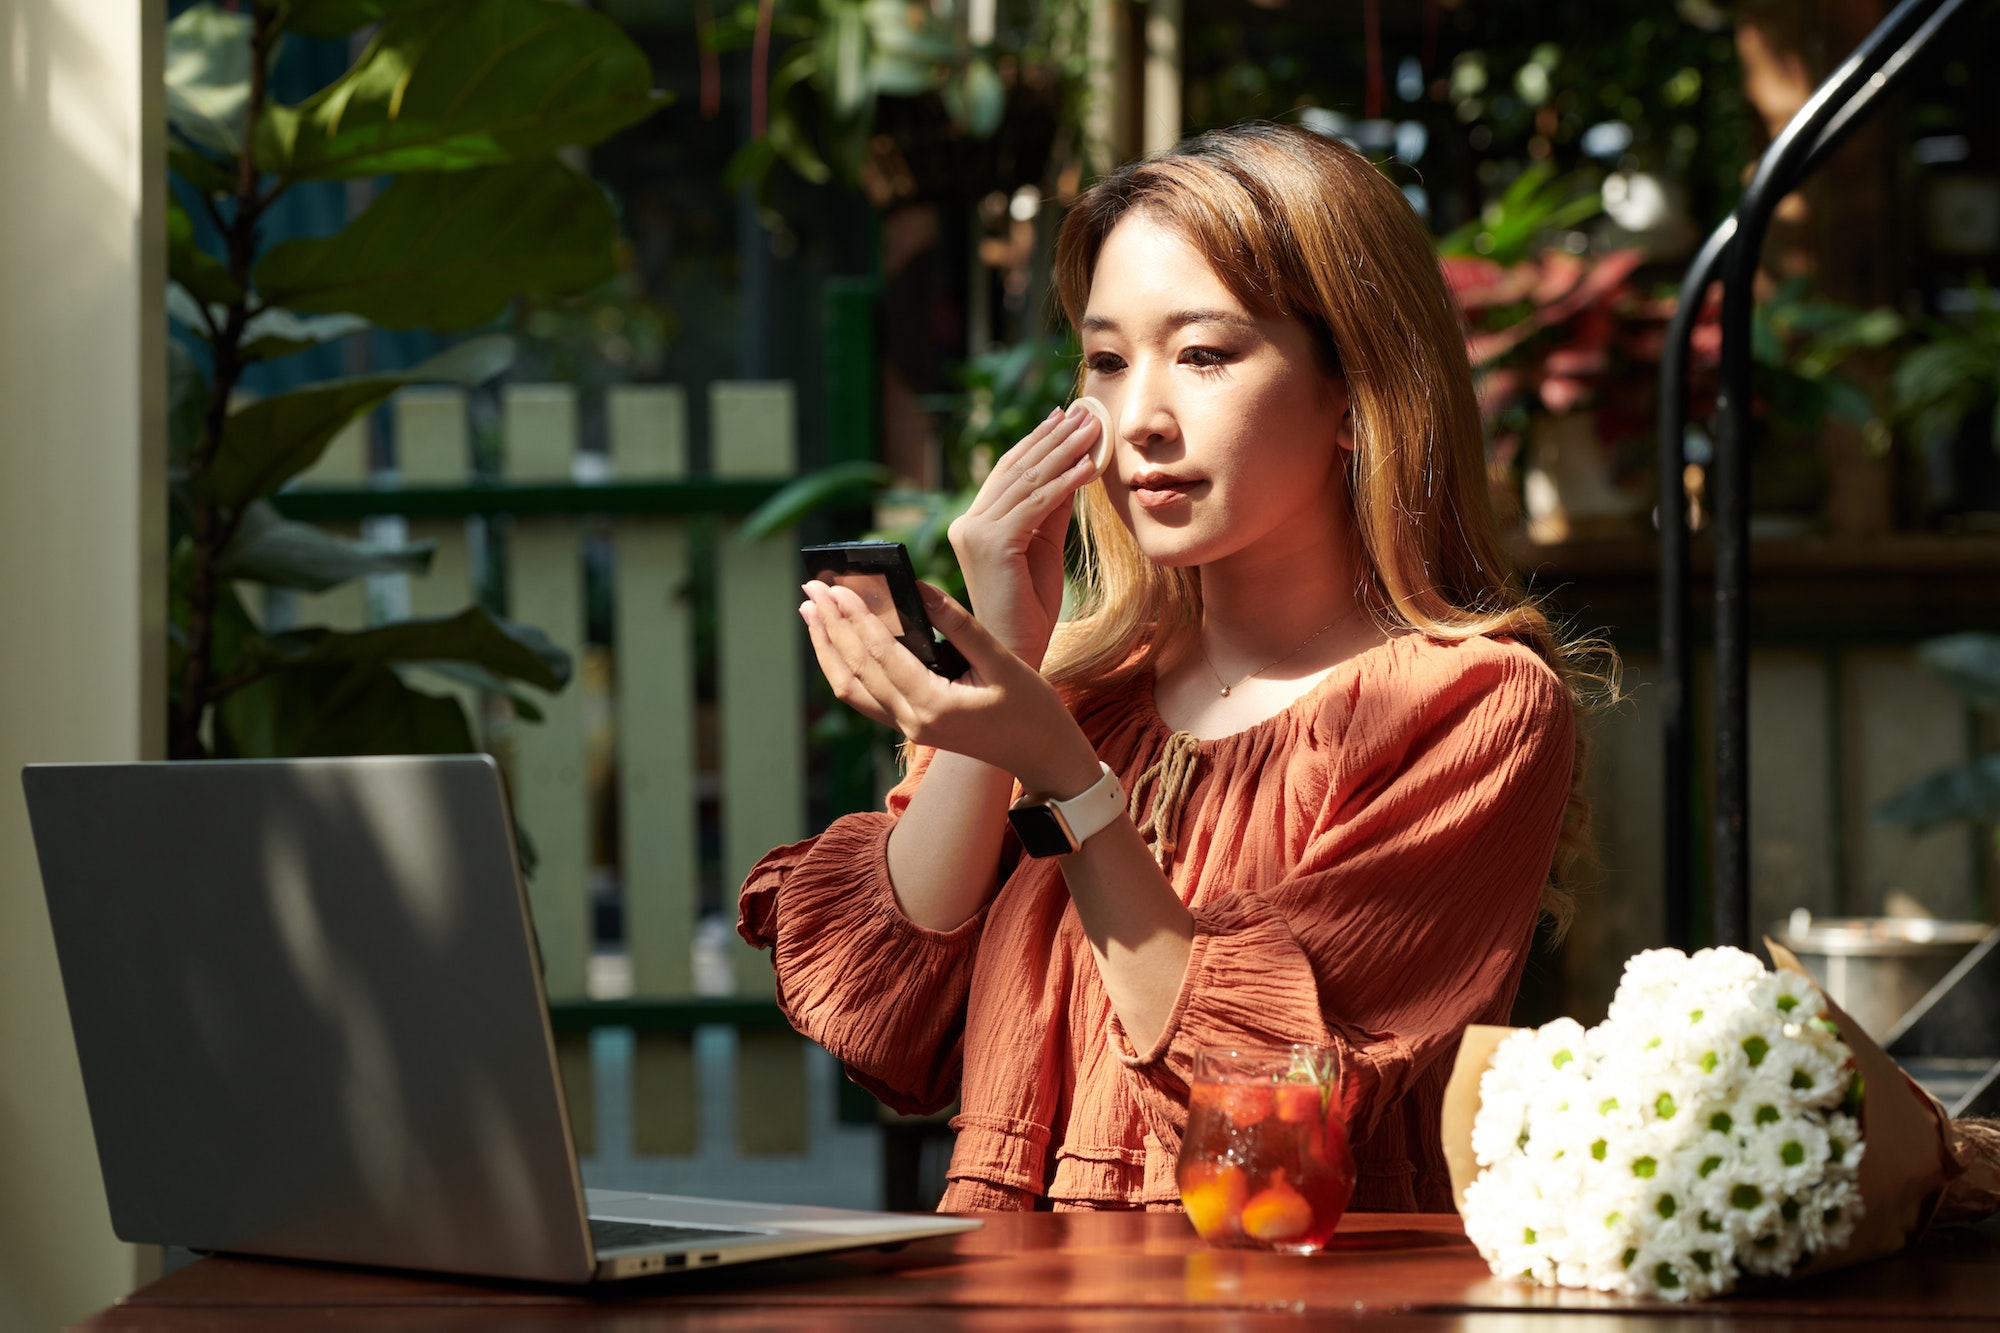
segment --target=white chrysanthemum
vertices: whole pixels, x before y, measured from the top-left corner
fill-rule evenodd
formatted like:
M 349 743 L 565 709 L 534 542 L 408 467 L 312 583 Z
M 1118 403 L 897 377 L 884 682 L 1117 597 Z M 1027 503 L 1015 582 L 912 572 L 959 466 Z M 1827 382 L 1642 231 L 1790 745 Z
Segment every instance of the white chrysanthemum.
M 1858 1183 L 1850 1179 L 1828 1181 L 1815 1194 L 1815 1209 L 1806 1224 L 1817 1232 L 1812 1247 L 1815 1252 L 1837 1249 L 1847 1243 L 1862 1212 Z
M 1793 1039 L 1786 1042 L 1775 1064 L 1782 1064 L 1778 1071 L 1795 1104 L 1803 1108 L 1838 1104 L 1845 1092 L 1849 1076 L 1843 1061 L 1820 1041 Z M 1815 1030 L 1795 1024 L 1802 1036 Z
M 1481 1104 L 1471 1139 L 1476 1162 L 1488 1166 L 1524 1146 L 1531 1100 L 1548 1095 L 1546 1086 L 1579 1060 L 1587 1058 L 1586 1031 L 1573 1020 L 1560 1019 L 1539 1029 L 1512 1034 L 1498 1045 L 1480 1082 Z
M 1865 1146 L 1862 1142 L 1859 1122 L 1853 1117 L 1837 1111 L 1826 1114 L 1823 1124 L 1828 1137 L 1829 1154 L 1826 1172 L 1829 1180 L 1853 1179 L 1858 1172 Z
M 1852 1061 L 1814 986 L 1794 974 L 1772 974 L 1742 951 L 1715 948 L 1687 957 L 1673 950 L 1652 950 L 1630 959 L 1605 1023 L 1587 1031 L 1568 1019 L 1503 1041 L 1481 1083 L 1482 1105 L 1474 1127 L 1474 1154 L 1486 1169 L 1466 1193 L 1466 1230 L 1495 1271 L 1541 1283 L 1683 1299 L 1727 1292 L 1740 1272 L 1785 1273 L 1806 1256 L 1844 1244 L 1861 1209 L 1855 1176 L 1862 1153 L 1858 1125 L 1849 1111 Z
M 1535 1248 L 1539 1240 L 1536 1224 L 1542 1221 L 1545 1211 L 1534 1175 L 1524 1160 L 1517 1155 L 1501 1159 L 1469 1184 L 1462 1209 L 1468 1236 L 1498 1275 L 1532 1275 L 1535 1280 L 1547 1281 L 1544 1263 Z
M 1779 1189 L 1788 1195 L 1803 1195 L 1813 1189 L 1825 1176 L 1828 1136 L 1823 1128 L 1808 1118 L 1798 1117 L 1759 1127 L 1749 1137 L 1748 1152 L 1762 1162 Z

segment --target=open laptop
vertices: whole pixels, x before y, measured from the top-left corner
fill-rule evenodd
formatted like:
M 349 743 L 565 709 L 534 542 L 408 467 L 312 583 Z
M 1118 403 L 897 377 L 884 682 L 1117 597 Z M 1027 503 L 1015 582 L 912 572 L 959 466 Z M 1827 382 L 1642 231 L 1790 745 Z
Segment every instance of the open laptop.
M 581 1188 L 528 909 L 497 766 L 486 756 L 28 766 L 22 774 L 114 1229 L 127 1242 L 531 1280 L 581 1283 L 917 1239 L 975 1228 L 969 1219 L 723 1202 Z

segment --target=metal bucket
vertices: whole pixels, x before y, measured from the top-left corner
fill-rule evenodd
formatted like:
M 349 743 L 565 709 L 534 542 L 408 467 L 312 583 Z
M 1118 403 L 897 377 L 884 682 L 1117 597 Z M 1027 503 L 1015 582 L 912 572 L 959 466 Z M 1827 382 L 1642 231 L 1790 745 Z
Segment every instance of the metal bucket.
M 1986 923 L 1897 917 L 1816 918 L 1803 908 L 1795 911 L 1777 937 L 1793 951 L 1825 992 L 1879 1042 L 1899 1021 L 1993 927 Z

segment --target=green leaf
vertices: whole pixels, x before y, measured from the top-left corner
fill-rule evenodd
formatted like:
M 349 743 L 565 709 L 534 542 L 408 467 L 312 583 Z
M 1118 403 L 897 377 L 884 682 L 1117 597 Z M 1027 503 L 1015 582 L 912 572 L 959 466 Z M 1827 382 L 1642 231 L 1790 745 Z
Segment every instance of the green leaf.
M 562 146 L 593 144 L 652 113 L 668 100 L 651 89 L 652 71 L 643 53 L 612 20 L 563 0 L 440 0 L 396 11 L 386 19 L 354 65 L 340 78 L 288 113 L 260 118 L 259 164 L 292 179 L 332 179 L 418 171 L 458 170 L 551 153 Z
M 916 96 L 939 88 L 944 82 L 944 68 L 935 63 L 917 61 L 902 55 L 890 53 L 878 53 L 868 62 L 868 82 L 873 92 L 893 96 Z
M 208 195 L 228 195 L 234 191 L 236 180 L 231 167 L 184 146 L 169 146 L 167 157 L 169 168 L 189 184 Z
M 194 239 L 192 219 L 170 191 L 168 195 L 167 225 L 169 277 L 202 302 L 226 305 L 240 298 L 243 292 L 223 264 L 200 248 Z
M 256 267 L 254 282 L 264 299 L 299 311 L 349 311 L 388 328 L 460 329 L 494 318 L 515 295 L 560 296 L 589 290 L 613 277 L 617 224 L 610 205 L 599 185 L 553 160 L 457 172 L 408 175 L 397 179 L 342 231 L 326 239 L 292 239 L 273 246 Z
M 1843 376 L 1831 375 L 1821 382 L 1824 391 L 1825 410 L 1828 415 L 1858 425 L 1871 420 L 1875 414 L 1873 401 L 1861 386 Z
M 1965 320 L 1930 325 L 1931 340 L 1915 348 L 1903 358 L 1890 379 L 1897 416 L 1907 423 L 1919 448 L 1934 456 L 1949 448 L 1970 415 L 1991 413 L 2000 421 L 2000 320 L 1984 310 Z
M 818 470 L 791 481 L 744 519 L 737 533 L 738 539 L 747 542 L 761 541 L 792 527 L 810 513 L 839 504 L 865 501 L 894 482 L 894 472 L 878 462 L 851 461 Z
M 1879 307 L 1859 314 L 1833 332 L 1831 337 L 1842 346 L 1857 348 L 1877 348 L 1887 346 L 1903 336 L 1907 331 L 1907 322 L 1892 309 Z
M 518 717 L 529 722 L 542 722 L 544 715 L 537 701 L 526 692 L 481 667 L 465 662 L 436 661 L 415 663 L 398 663 L 396 669 L 406 682 L 419 689 L 427 681 L 437 685 L 458 685 L 505 697 Z
M 251 359 L 269 359 L 286 355 L 364 331 L 371 326 L 365 318 L 346 314 L 303 316 L 277 306 L 268 306 L 245 323 L 241 355 Z
M 724 170 L 723 183 L 727 190 L 734 192 L 746 185 L 761 181 L 777 159 L 777 149 L 769 135 L 745 142 L 731 157 Z
M 309 317 L 269 305 L 245 322 L 239 355 L 247 360 L 268 360 L 361 332 L 369 327 L 368 321 L 354 315 L 340 314 Z M 214 301 L 204 305 L 177 281 L 169 281 L 166 306 L 170 317 L 206 342 L 210 325 L 221 329 L 228 317 L 228 307 Z
M 1963 766 L 1928 775 L 1912 783 L 1878 806 L 1874 814 L 1879 821 L 1909 826 L 1913 832 L 1921 833 L 1939 825 L 1960 821 L 1977 823 L 2000 818 L 2000 754 L 1987 754 Z
M 877 51 L 910 60 L 936 65 L 954 61 L 958 50 L 950 31 L 929 6 L 907 4 L 900 0 L 866 0 L 862 6 L 871 41 Z
M 942 99 L 953 121 L 977 138 L 987 138 L 997 129 L 1005 110 L 1005 89 L 994 67 L 986 59 L 974 58 L 950 76 L 942 88 Z
M 326 39 L 344 37 L 368 25 L 382 20 L 391 14 L 438 2 L 438 0 L 292 0 L 286 23 L 287 29 L 305 36 Z
M 208 325 L 203 322 L 203 311 L 207 310 L 209 319 L 219 328 L 226 317 L 226 308 L 218 305 L 205 306 L 177 282 L 170 279 L 167 286 L 166 309 L 170 318 L 205 341 L 208 341 Z
M 1006 93 L 1000 77 L 992 64 L 984 59 L 975 59 L 966 66 L 963 77 L 963 103 L 965 125 L 976 138 L 987 139 L 998 129 L 1005 111 Z
M 815 184 L 824 184 L 832 178 L 832 171 L 816 152 L 798 120 L 789 109 L 773 103 L 769 117 L 767 135 L 770 148 L 804 179 Z
M 352 419 L 378 405 L 404 384 L 432 382 L 476 384 L 500 374 L 511 364 L 514 348 L 510 338 L 493 336 L 471 339 L 405 372 L 332 381 L 262 399 L 229 415 L 221 444 L 205 476 L 198 481 L 213 499 L 232 510 L 270 493 L 316 462 L 328 442 Z
M 263 399 L 235 411 L 227 418 L 220 447 L 197 485 L 207 495 L 227 508 L 238 508 L 273 492 L 317 461 L 324 448 L 351 420 L 384 402 L 404 381 L 380 376 L 327 382 Z
M 267 501 L 256 501 L 247 508 L 235 536 L 218 559 L 218 571 L 226 577 L 317 593 L 372 573 L 427 573 L 437 545 L 433 540 L 400 547 L 357 541 L 333 535 L 309 524 L 283 518 Z
M 500 618 L 475 605 L 451 617 L 406 620 L 361 631 L 338 631 L 316 628 L 287 631 L 268 640 L 268 652 L 288 666 L 382 662 L 418 663 L 463 662 L 478 666 L 503 679 L 518 680 L 551 692 L 561 690 L 571 677 L 571 657 L 539 630 Z
M 1919 664 L 1942 678 L 1960 692 L 1974 708 L 2000 712 L 2000 634 L 1962 633 L 1925 640 L 1916 649 Z
M 432 696 L 411 688 L 384 662 L 353 665 L 314 665 L 279 669 L 228 694 L 215 708 L 216 756 L 250 758 L 426 753 L 470 753 L 478 749 L 457 698 Z
M 229 159 L 238 155 L 242 145 L 242 124 L 249 94 L 251 15 L 227 12 L 210 2 L 190 7 L 167 24 L 165 55 L 166 106 L 169 126 L 195 147 Z
M 819 54 L 811 44 L 797 44 L 774 72 L 769 92 L 767 129 L 768 147 L 803 178 L 817 184 L 831 180 L 832 172 L 820 156 L 792 108 L 790 99 L 797 84 L 813 77 L 821 65 Z M 759 178 L 770 165 L 768 156 L 761 159 L 755 175 Z
M 866 107 L 872 92 L 867 75 L 868 41 L 867 23 L 858 4 L 838 4 L 829 9 L 819 37 L 816 73 L 822 91 L 827 94 L 835 118 L 849 119 L 859 115 Z

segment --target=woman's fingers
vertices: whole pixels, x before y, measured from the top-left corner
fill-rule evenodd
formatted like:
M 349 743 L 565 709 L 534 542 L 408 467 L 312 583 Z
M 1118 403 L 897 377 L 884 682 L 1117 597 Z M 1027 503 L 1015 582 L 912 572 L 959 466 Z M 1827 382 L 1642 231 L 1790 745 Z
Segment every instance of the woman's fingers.
M 973 516 L 982 513 L 1005 487 L 1023 457 L 1033 452 L 1051 438 L 1064 425 L 1064 413 L 1058 409 L 1050 412 L 1030 433 L 1001 455 L 983 481 L 966 513 Z
M 886 725 L 895 725 L 893 717 L 862 685 L 846 657 L 835 645 L 827 627 L 827 618 L 809 595 L 809 600 L 800 606 L 801 616 L 807 627 L 817 661 L 836 698 L 871 719 Z
M 1062 479 L 1081 465 L 1086 468 L 1101 429 L 1098 419 L 1086 409 L 1073 407 L 1061 420 L 1056 431 L 1039 447 L 1031 451 L 1021 450 L 1014 466 L 1004 473 L 1005 484 L 995 496 L 993 508 L 1002 511 L 1020 506 L 1032 494 Z
M 804 586 L 810 600 L 804 611 L 829 678 L 842 680 L 841 697 L 917 742 L 971 756 L 1013 772 L 1047 731 L 1047 706 L 1063 717 L 1063 704 L 1052 688 L 957 602 L 932 585 L 918 585 L 933 621 L 966 656 L 972 669 L 955 681 L 946 681 L 925 667 L 851 589 L 814 581 Z
M 1098 427 L 1096 418 L 1083 408 L 1052 417 L 999 459 L 965 514 L 971 518 L 992 518 L 1011 513 L 1031 498 L 1036 507 L 1053 507 L 1083 483 L 1068 478 L 1081 462 L 1086 466 Z
M 1086 412 L 1081 422 L 1076 424 L 1060 444 L 1051 448 L 1031 464 L 1018 470 L 1007 486 L 995 498 L 988 511 L 989 517 L 1013 516 L 1025 527 L 1037 526 L 1051 511 L 1057 509 L 1091 478 L 1091 457 L 1100 429 L 1095 417 Z
M 820 617 L 829 644 L 851 673 L 858 690 L 883 710 L 891 724 L 910 736 L 916 720 L 911 698 L 941 686 L 941 682 L 895 638 L 852 589 L 815 583 L 806 586 Z

